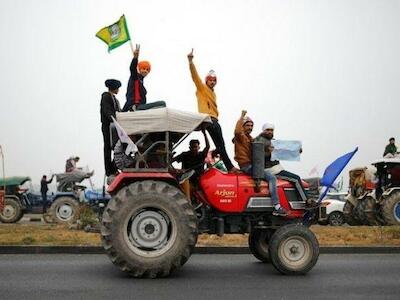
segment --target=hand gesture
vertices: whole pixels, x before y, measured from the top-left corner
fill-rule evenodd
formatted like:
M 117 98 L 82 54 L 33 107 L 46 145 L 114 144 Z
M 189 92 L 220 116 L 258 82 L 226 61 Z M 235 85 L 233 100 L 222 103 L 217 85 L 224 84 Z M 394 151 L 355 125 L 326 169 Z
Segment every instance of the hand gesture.
M 134 51 L 134 58 L 138 58 L 139 56 L 140 48 L 140 44 L 136 44 L 136 47 Z
M 193 54 L 193 50 L 195 49 L 192 48 L 191 52 L 187 55 L 189 63 L 191 63 L 193 59 L 194 55 Z
M 242 110 L 241 114 L 241 118 L 244 118 L 247 113 L 247 111 L 246 110 Z

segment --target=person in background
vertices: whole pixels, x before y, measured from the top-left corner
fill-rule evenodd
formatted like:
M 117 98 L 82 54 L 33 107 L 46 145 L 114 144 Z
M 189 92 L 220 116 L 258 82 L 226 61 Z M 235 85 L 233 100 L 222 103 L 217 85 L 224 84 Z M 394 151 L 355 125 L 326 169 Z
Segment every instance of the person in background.
M 221 159 L 220 155 L 217 149 L 216 149 L 209 151 L 205 161 L 207 163 L 207 167 L 209 168 L 213 167 L 220 170 L 224 172 L 228 172 L 226 167 Z
M 118 172 L 116 167 L 112 160 L 111 154 L 112 148 L 110 137 L 110 125 L 113 121 L 111 117 L 116 117 L 116 113 L 121 111 L 119 102 L 116 96 L 118 93 L 121 86 L 121 81 L 114 79 L 109 79 L 105 81 L 105 85 L 108 89 L 108 91 L 103 93 L 101 98 L 100 109 L 100 114 L 101 118 L 103 139 L 104 145 L 103 149 L 105 174 L 107 177 L 113 175 Z
M 77 156 L 71 156 L 70 158 L 66 160 L 65 171 L 67 173 L 74 171 L 77 167 L 76 168 L 77 162 L 81 159 Z
M 138 61 L 140 50 L 140 45 L 137 44 L 133 54 L 134 56 L 130 65 L 130 76 L 128 82 L 126 96 L 126 102 L 124 105 L 122 110 L 123 112 L 139 110 L 144 110 L 159 107 L 165 107 L 166 105 L 164 101 L 158 101 L 147 103 L 146 94 L 147 96 L 147 91 L 144 85 L 144 78 L 149 74 L 151 70 L 151 66 L 150 62 L 144 60 L 139 62 Z
M 389 139 L 389 143 L 390 144 L 386 145 L 383 155 L 383 157 L 393 158 L 397 153 L 397 146 L 395 144 L 395 139 L 396 138 L 392 137 Z
M 43 214 L 45 214 L 47 210 L 47 201 L 48 183 L 49 185 L 52 181 L 54 176 L 54 174 L 53 174 L 50 179 L 51 180 L 47 180 L 47 176 L 45 175 L 42 176 L 41 183 L 41 190 L 43 210 L 42 209 Z
M 210 115 L 212 123 L 207 129 L 217 149 L 220 154 L 223 161 L 229 172 L 235 172 L 240 171 L 234 167 L 226 151 L 225 144 L 223 136 L 221 127 L 218 121 L 218 116 L 219 114 L 216 99 L 217 101 L 216 95 L 214 89 L 217 83 L 217 78 L 215 72 L 212 70 L 209 71 L 205 79 L 205 83 L 203 83 L 198 74 L 195 66 L 193 62 L 193 49 L 187 56 L 188 58 L 190 71 L 192 79 L 196 87 L 196 94 L 198 105 L 198 112 L 203 113 Z

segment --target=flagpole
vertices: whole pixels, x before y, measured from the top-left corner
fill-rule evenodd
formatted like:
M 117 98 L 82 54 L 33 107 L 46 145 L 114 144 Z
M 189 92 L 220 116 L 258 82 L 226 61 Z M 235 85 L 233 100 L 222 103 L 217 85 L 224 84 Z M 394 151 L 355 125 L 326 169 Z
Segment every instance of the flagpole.
M 134 56 L 134 50 L 133 45 L 131 40 L 130 38 L 129 42 L 132 53 Z
M 5 175 L 4 158 L 3 150 L 1 144 L 0 147 L 0 153 L 2 160 L 2 165 L 3 183 L 3 192 L 2 190 L 3 195 L 1 195 L 3 198 L 2 205 L 0 207 L 0 212 L 2 212 L 4 206 L 6 193 L 6 186 Z

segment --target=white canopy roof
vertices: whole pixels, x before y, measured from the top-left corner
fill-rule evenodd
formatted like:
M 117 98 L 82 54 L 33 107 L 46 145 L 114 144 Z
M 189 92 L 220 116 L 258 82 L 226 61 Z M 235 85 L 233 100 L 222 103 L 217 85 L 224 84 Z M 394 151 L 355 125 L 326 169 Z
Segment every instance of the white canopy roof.
M 400 164 L 400 157 L 395 157 L 393 158 L 385 158 L 374 161 L 372 164 L 373 165 L 381 163 L 395 163 Z
M 189 133 L 196 129 L 201 123 L 205 122 L 212 123 L 211 119 L 208 114 L 188 112 L 169 108 L 154 108 L 156 109 L 143 110 L 132 112 L 117 112 L 116 117 L 118 122 L 128 135 L 155 132 L 163 132 L 167 131 L 183 133 Z

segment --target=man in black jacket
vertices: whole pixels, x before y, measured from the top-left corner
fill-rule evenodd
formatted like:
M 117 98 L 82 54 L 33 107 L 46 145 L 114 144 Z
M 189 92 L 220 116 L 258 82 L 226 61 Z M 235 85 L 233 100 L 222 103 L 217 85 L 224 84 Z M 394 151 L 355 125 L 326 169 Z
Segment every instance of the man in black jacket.
M 151 64 L 147 61 L 142 61 L 138 62 L 140 47 L 137 43 L 135 51 L 134 52 L 134 56 L 130 65 L 130 76 L 128 82 L 126 96 L 126 102 L 122 110 L 124 112 L 129 111 L 140 110 L 144 110 L 157 107 L 165 107 L 166 105 L 164 101 L 156 101 L 151 103 L 147 103 L 146 97 L 147 93 L 143 83 L 145 77 L 149 74 L 151 70 Z
M 120 86 L 121 88 L 121 82 L 117 80 L 113 79 L 109 79 L 105 81 L 105 86 L 108 88 L 108 92 L 103 92 L 101 100 L 100 109 L 102 128 L 103 137 L 104 141 L 104 161 L 105 171 L 106 177 L 116 173 L 117 169 L 111 158 L 111 152 L 110 129 L 110 125 L 113 121 L 111 117 L 116 117 L 116 113 L 121 111 L 119 102 L 115 96 L 119 91 Z
M 48 184 L 52 182 L 54 175 L 51 176 L 50 180 L 47 181 L 47 176 L 45 175 L 43 175 L 41 181 L 41 194 L 42 196 L 43 214 L 45 214 L 47 209 L 47 200 Z

